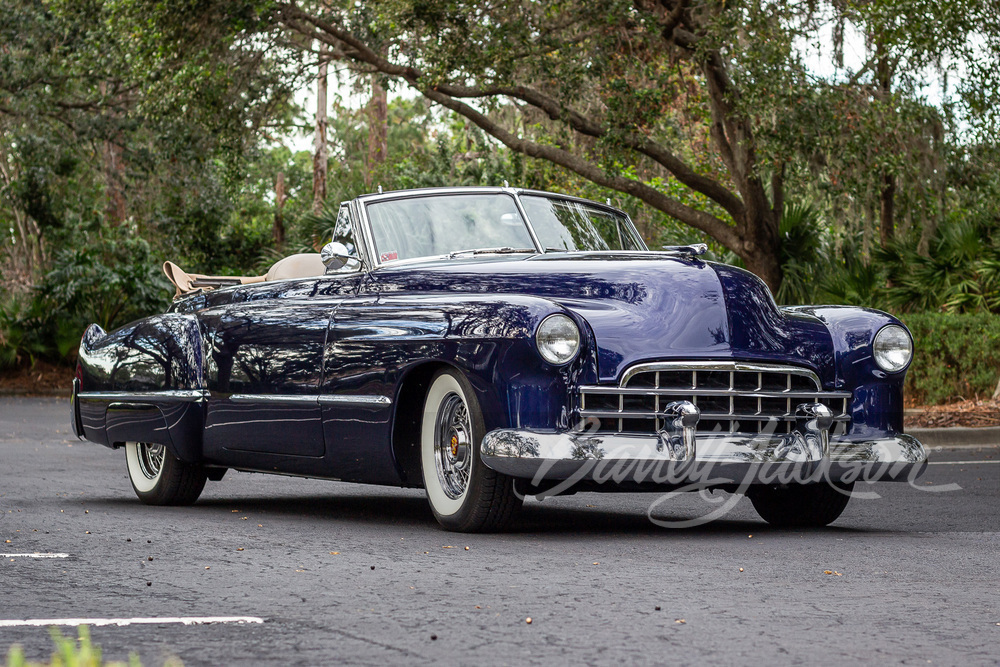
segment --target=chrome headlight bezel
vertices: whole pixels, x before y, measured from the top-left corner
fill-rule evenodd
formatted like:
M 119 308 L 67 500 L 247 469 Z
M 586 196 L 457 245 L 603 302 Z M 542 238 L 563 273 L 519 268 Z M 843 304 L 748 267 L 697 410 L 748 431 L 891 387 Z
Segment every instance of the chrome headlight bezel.
M 913 355 L 913 344 L 912 339 L 904 327 L 894 324 L 889 324 L 882 327 L 875 335 L 872 342 L 872 351 L 875 362 L 883 371 L 890 373 L 898 373 L 906 370 L 912 361 Z
M 573 318 L 561 313 L 557 313 L 545 317 L 538 325 L 535 332 L 535 346 L 542 359 L 554 366 L 563 366 L 571 362 L 578 356 L 582 339 L 580 330 Z

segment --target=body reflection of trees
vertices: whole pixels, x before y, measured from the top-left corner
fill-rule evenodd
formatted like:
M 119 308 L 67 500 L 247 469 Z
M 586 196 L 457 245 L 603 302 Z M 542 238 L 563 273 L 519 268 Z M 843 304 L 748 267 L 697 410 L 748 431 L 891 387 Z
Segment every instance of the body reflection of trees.
M 526 457 L 533 458 L 538 456 L 540 451 L 540 443 L 536 438 L 520 433 L 502 430 L 491 433 L 488 437 L 493 450 L 500 456 L 511 457 Z
M 185 318 L 169 315 L 150 318 L 116 335 L 107 347 L 103 355 L 108 375 L 115 387 L 127 387 L 134 390 L 154 390 L 189 387 L 197 373 L 192 364 L 195 353 L 190 333 L 191 323 Z
M 602 445 L 602 439 L 595 437 L 589 437 L 585 438 L 577 438 L 574 442 L 570 454 L 570 458 L 574 460 L 600 460 L 604 458 L 605 452 Z

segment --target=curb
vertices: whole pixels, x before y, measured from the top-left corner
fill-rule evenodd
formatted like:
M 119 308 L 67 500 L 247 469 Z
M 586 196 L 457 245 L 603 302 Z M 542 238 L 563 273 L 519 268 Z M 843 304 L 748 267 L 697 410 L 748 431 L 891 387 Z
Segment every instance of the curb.
M 942 428 L 917 428 L 907 429 L 906 433 L 916 438 L 926 447 L 963 448 L 986 447 L 1000 447 L 1000 427 L 944 427 Z

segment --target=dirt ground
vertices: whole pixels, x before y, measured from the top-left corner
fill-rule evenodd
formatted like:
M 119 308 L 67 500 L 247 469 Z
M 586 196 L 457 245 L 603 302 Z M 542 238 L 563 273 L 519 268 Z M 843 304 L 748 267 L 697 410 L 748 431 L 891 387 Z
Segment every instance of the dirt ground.
M 0 370 L 0 395 L 46 396 L 64 394 L 68 397 L 71 392 L 71 386 L 74 368 L 65 366 L 58 366 L 42 361 L 37 361 L 33 366 L 14 369 L 6 369 Z
M 1000 426 L 1000 400 L 970 400 L 945 405 L 933 406 L 907 406 L 904 422 L 906 428 L 922 427 L 927 428 L 958 426 L 969 427 L 979 427 Z M 70 395 L 73 370 L 69 367 L 57 366 L 39 360 L 33 367 L 0 371 L 0 395 Z
M 907 408 L 904 418 L 904 425 L 909 428 L 916 427 L 933 428 L 957 426 L 970 427 L 981 427 L 1000 426 L 1000 400 L 970 400 L 945 405 L 933 406 L 920 406 L 916 408 Z

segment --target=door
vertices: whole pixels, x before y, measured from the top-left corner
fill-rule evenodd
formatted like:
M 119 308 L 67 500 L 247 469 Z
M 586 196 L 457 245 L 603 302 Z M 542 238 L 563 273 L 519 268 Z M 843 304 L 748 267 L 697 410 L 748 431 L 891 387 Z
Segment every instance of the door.
M 257 452 L 296 457 L 321 457 L 325 453 L 318 394 L 322 373 L 324 344 L 333 304 L 315 296 L 277 295 L 269 298 L 226 306 L 211 319 L 212 337 L 207 366 L 206 383 L 210 392 L 204 436 L 204 451 L 207 458 L 232 460 L 225 452 Z

